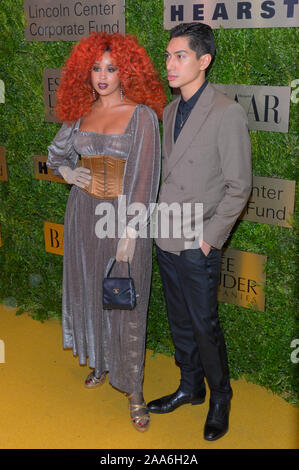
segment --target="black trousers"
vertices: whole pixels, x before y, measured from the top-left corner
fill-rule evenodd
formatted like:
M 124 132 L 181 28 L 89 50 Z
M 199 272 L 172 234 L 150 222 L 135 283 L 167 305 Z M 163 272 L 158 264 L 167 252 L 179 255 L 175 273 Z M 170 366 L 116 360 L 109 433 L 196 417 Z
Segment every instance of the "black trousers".
M 205 376 L 210 389 L 210 399 L 215 402 L 226 402 L 231 398 L 232 394 L 229 378 L 229 371 L 224 337 L 219 323 L 217 295 L 220 274 L 221 250 L 212 249 L 206 257 L 201 249 L 191 249 L 182 251 L 179 256 L 163 250 L 156 246 L 157 257 L 166 304 L 168 318 L 175 349 L 175 359 L 181 371 L 181 379 L 180 388 L 188 393 L 203 391 L 205 387 L 204 378 Z

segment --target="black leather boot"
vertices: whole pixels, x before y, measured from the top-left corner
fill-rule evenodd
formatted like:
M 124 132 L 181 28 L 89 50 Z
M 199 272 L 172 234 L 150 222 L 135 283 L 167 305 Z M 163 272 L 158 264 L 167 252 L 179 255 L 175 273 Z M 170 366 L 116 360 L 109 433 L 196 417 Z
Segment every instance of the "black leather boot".
M 224 403 L 214 403 L 210 401 L 210 406 L 205 425 L 204 430 L 204 437 L 206 440 L 213 441 L 218 439 L 227 433 L 229 425 L 229 420 L 230 402 Z
M 205 401 L 205 397 L 206 391 L 202 391 L 191 393 L 187 393 L 178 388 L 178 390 L 172 394 L 168 395 L 152 401 L 148 403 L 147 408 L 152 413 L 156 413 L 160 414 L 167 413 L 171 412 L 180 406 L 184 404 L 190 404 L 195 405 L 203 403 Z

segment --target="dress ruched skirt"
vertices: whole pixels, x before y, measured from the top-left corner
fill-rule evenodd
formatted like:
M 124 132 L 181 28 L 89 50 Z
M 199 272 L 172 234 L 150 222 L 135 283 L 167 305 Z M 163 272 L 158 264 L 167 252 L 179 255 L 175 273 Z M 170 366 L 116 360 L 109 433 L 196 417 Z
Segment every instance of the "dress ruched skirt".
M 103 310 L 102 305 L 102 282 L 109 259 L 116 256 L 117 244 L 119 240 L 117 230 L 118 199 L 100 200 L 74 186 L 70 192 L 65 215 L 64 228 L 63 290 L 62 307 L 63 348 L 72 348 L 74 354 L 78 356 L 80 365 L 88 364 L 98 372 L 108 371 L 110 384 L 124 392 L 129 393 L 141 391 L 144 373 L 144 361 L 147 314 L 152 271 L 152 238 L 137 238 L 135 252 L 129 269 L 134 280 L 137 296 L 137 307 L 133 310 Z M 115 217 L 116 238 L 99 238 L 96 233 L 96 224 L 102 216 L 96 215 L 96 207 L 101 203 L 108 203 L 109 217 Z M 128 265 L 124 262 L 116 262 L 113 268 L 111 276 L 128 276 Z

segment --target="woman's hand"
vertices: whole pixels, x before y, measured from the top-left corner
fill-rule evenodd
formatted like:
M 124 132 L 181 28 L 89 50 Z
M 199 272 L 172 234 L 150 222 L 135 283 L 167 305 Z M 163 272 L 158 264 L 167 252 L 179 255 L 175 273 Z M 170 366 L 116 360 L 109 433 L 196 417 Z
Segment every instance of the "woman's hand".
M 136 241 L 136 232 L 133 228 L 128 226 L 120 239 L 117 246 L 116 256 L 116 260 L 119 261 L 123 261 L 125 262 L 129 261 L 131 263 L 133 258 L 135 249 Z
M 80 167 L 75 168 L 73 171 L 70 167 L 66 166 L 60 166 L 58 169 L 60 173 L 68 184 L 74 184 L 80 188 L 84 188 L 89 185 L 90 181 L 92 177 L 89 175 L 90 171 L 88 168 Z

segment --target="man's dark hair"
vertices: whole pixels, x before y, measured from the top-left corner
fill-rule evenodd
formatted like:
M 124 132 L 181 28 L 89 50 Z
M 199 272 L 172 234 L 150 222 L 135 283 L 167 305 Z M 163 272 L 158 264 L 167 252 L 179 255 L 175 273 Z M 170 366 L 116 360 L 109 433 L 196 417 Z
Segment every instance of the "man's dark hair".
M 178 37 L 187 37 L 189 41 L 189 48 L 196 52 L 196 56 L 198 60 L 203 54 L 210 54 L 212 57 L 212 61 L 214 60 L 216 53 L 216 47 L 214 35 L 211 26 L 198 22 L 194 23 L 181 23 L 171 29 L 170 34 L 170 39 Z

